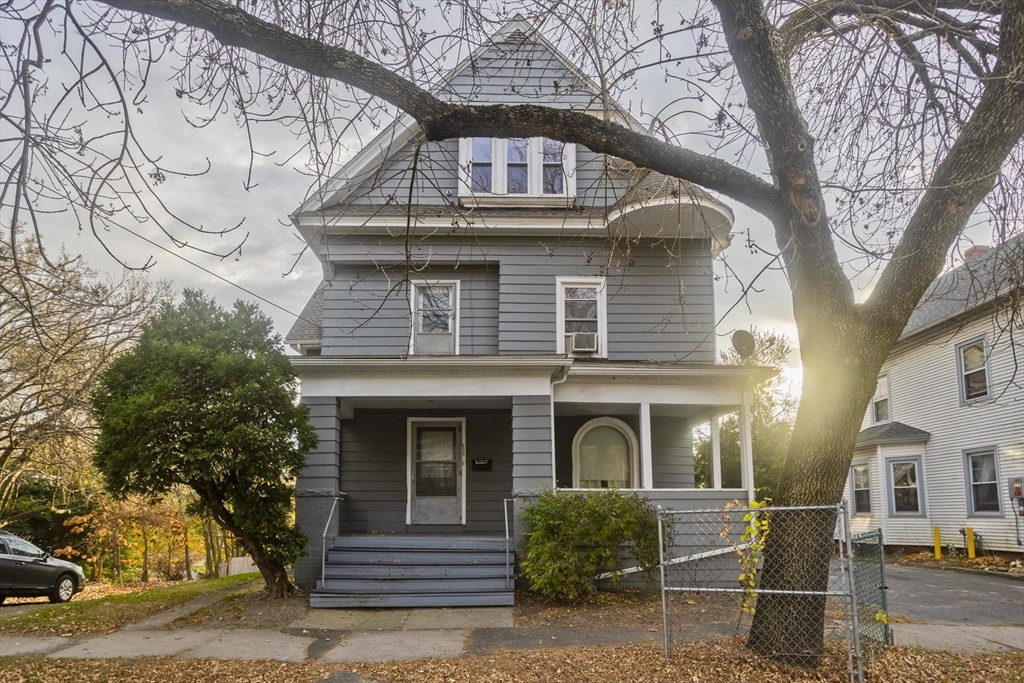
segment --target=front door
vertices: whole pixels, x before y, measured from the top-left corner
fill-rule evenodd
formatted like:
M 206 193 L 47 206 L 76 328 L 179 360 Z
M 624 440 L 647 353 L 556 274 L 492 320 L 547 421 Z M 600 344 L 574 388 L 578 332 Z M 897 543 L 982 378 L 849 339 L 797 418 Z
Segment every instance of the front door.
M 464 468 L 463 420 L 421 420 L 411 419 L 409 434 L 409 520 L 411 524 L 463 525 Z

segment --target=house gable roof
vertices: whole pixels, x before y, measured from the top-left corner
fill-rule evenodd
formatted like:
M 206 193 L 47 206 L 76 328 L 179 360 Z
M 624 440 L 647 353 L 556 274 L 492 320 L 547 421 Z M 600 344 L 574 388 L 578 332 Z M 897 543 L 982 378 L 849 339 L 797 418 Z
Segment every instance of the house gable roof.
M 901 341 L 942 324 L 956 319 L 1024 285 L 1024 232 L 999 244 L 964 264 L 942 275 L 931 284 L 910 317 L 900 337 Z
M 285 337 L 285 343 L 292 345 L 319 345 L 321 341 L 323 312 L 323 293 L 326 283 L 321 281 L 293 324 Z
M 423 135 L 413 116 L 403 114 L 383 130 L 294 211 L 292 215 L 317 212 L 343 201 L 382 164 L 392 155 Z M 573 89 L 586 92 L 596 101 L 601 97 L 601 88 L 526 21 L 517 17 L 507 22 L 493 35 L 451 70 L 440 83 L 430 90 L 443 99 L 458 99 L 457 80 L 468 73 L 473 74 L 488 52 L 499 50 L 503 44 L 536 45 L 546 50 L 562 69 L 573 77 L 573 82 L 568 84 L 551 83 L 555 89 Z M 610 104 L 613 113 L 628 127 L 641 132 L 646 130 L 631 114 L 613 100 Z M 492 102 L 493 93 L 478 93 L 471 97 L 475 104 L 510 103 L 506 97 Z M 514 59 L 515 51 L 510 55 L 502 52 L 502 60 Z
M 876 425 L 863 430 L 858 435 L 855 447 L 860 448 L 881 444 L 914 443 L 927 442 L 930 438 L 930 433 L 899 422 L 891 422 L 886 424 Z

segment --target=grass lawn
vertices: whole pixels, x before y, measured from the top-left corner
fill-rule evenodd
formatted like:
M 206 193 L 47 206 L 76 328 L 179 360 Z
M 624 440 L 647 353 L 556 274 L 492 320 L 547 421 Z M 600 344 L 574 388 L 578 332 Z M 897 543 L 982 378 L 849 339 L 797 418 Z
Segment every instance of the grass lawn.
M 323 664 L 318 662 L 235 661 L 156 658 L 89 660 L 0 657 L 0 682 L 37 683 L 80 683 L 85 680 L 115 683 L 302 683 L 320 681 L 333 671 L 355 670 L 365 678 L 386 683 L 601 683 L 616 681 L 655 683 L 848 683 L 844 662 L 814 671 L 781 666 L 761 660 L 737 645 L 702 643 L 681 648 L 678 658 L 666 662 L 657 646 L 650 645 L 501 651 L 485 656 L 372 665 Z M 956 655 L 905 648 L 890 648 L 872 669 L 870 683 L 978 683 L 1024 683 L 1024 657 L 1017 655 Z
M 198 596 L 250 583 L 261 578 L 258 572 L 229 577 L 181 583 L 174 585 L 140 590 L 129 593 L 84 600 L 74 599 L 68 603 L 48 605 L 29 613 L 4 618 L 0 609 L 0 637 L 10 635 L 32 635 L 37 636 L 60 635 L 64 636 L 108 633 L 128 624 L 133 623 Z

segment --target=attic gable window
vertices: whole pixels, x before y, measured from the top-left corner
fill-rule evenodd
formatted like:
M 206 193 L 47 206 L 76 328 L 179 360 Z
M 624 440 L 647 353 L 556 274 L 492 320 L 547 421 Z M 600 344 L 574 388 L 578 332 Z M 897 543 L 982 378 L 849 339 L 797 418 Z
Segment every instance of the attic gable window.
M 575 171 L 575 145 L 543 138 L 465 138 L 460 141 L 460 155 L 459 200 L 465 206 L 571 206 L 576 194 Z

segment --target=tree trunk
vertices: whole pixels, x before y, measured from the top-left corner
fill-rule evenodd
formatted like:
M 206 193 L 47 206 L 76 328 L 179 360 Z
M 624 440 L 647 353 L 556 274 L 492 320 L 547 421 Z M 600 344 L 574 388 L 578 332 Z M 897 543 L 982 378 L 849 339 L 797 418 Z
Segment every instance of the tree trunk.
M 188 521 L 183 512 L 184 547 L 185 577 L 187 581 L 192 579 L 191 564 L 188 530 Z
M 204 541 L 206 578 L 215 576 L 215 569 L 212 543 L 209 528 L 209 520 L 202 518 L 202 525 Z
M 143 549 L 142 572 L 141 581 L 145 583 L 149 583 L 149 551 L 148 530 L 146 525 L 144 522 L 141 526 L 141 531 L 143 539 Z
M 115 527 L 113 542 L 114 542 L 115 561 L 116 563 L 115 567 L 117 583 L 122 584 L 123 583 L 122 579 L 121 556 L 120 547 L 119 528 Z
M 841 500 L 857 434 L 868 402 L 873 394 L 881 359 L 867 348 L 866 339 L 859 345 L 846 346 L 846 353 L 804 354 L 804 384 L 797 418 L 775 501 L 777 505 L 823 506 L 836 504 Z M 830 563 L 835 547 L 834 535 L 836 515 L 819 510 L 776 513 L 770 520 L 759 587 L 765 590 L 823 591 L 828 589 Z M 825 598 L 820 596 L 759 595 L 747 646 L 760 655 L 803 666 L 818 666 L 824 651 Z M 864 354 L 852 357 L 858 350 Z
M 232 514 L 218 497 L 209 494 L 200 489 L 196 489 L 212 513 L 218 524 L 224 532 L 225 540 L 228 531 L 247 550 L 262 575 L 271 598 L 283 598 L 289 596 L 293 590 L 293 586 L 287 574 L 287 569 L 283 563 L 271 557 L 263 545 L 243 530 L 235 521 Z

